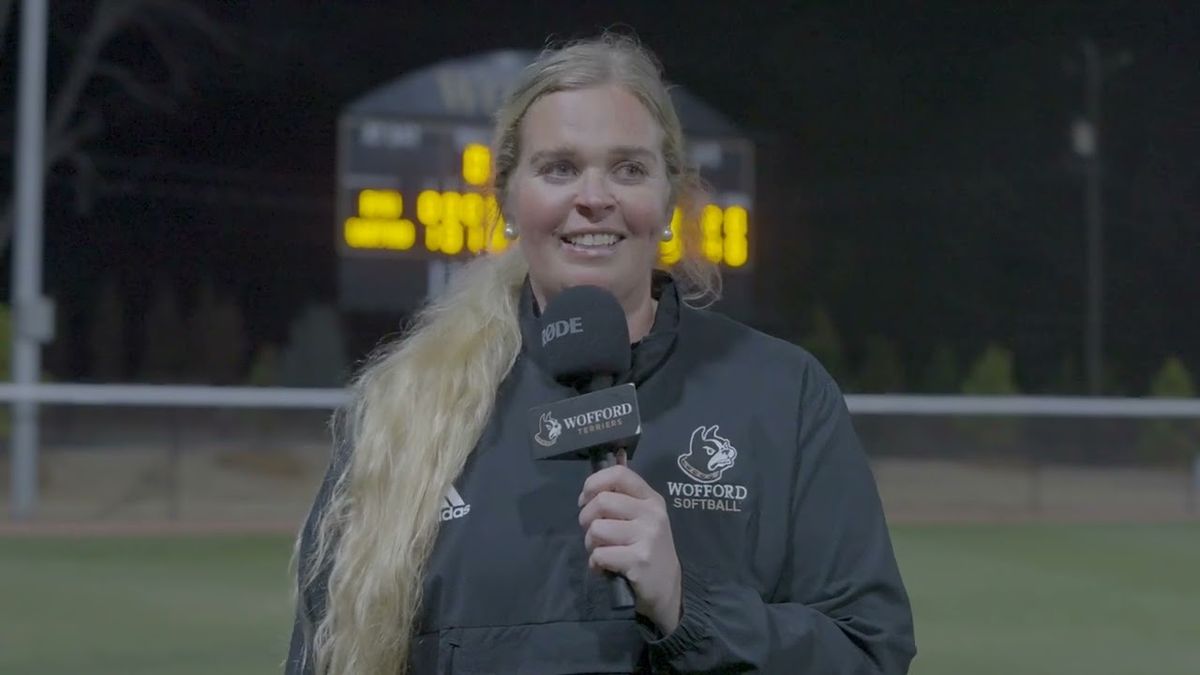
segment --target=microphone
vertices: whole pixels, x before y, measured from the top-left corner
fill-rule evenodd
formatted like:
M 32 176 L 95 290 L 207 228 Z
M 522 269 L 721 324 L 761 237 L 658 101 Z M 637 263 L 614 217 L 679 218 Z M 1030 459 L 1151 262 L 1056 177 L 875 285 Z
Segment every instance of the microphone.
M 541 347 L 544 363 L 558 382 L 576 389 L 582 394 L 548 404 L 531 408 L 527 416 L 534 459 L 589 459 L 593 473 L 616 463 L 616 452 L 623 449 L 630 457 L 640 436 L 641 426 L 635 386 L 631 383 L 613 386 L 616 377 L 630 368 L 631 356 L 627 319 L 617 300 L 609 291 L 593 286 L 575 286 L 562 291 L 549 303 L 542 315 Z M 629 581 L 618 575 L 609 573 L 613 609 L 629 609 L 636 604 Z

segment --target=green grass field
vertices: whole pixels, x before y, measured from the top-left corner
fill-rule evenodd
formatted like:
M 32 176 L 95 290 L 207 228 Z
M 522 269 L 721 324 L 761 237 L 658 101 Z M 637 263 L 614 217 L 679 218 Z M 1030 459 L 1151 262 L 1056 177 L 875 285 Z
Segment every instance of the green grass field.
M 917 616 L 919 656 L 911 672 L 930 675 L 1196 674 L 1200 666 L 1200 524 L 1176 525 L 961 525 L 895 526 L 895 542 Z M 0 538 L 0 674 L 235 675 L 279 672 L 290 627 L 291 608 L 286 570 L 291 545 L 285 537 L 225 537 L 175 538 Z

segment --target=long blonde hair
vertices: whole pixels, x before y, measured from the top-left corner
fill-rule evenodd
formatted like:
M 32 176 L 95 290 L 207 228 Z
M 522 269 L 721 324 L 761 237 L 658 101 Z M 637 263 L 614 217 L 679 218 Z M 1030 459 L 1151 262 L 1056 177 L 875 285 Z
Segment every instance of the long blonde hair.
M 466 265 L 442 297 L 423 309 L 408 334 L 375 354 L 351 383 L 351 401 L 334 425 L 336 447 L 349 448 L 349 458 L 334 480 L 331 497 L 316 521 L 312 555 L 300 561 L 302 535 L 296 545 L 300 593 L 320 592 L 322 571 L 328 570 L 325 610 L 310 632 L 311 657 L 317 674 L 393 675 L 406 670 L 419 615 L 425 566 L 438 532 L 440 501 L 465 465 L 493 411 L 496 393 L 522 348 L 517 306 L 528 267 L 516 246 L 504 253 L 483 256 Z M 503 210 L 507 195 L 507 181 L 520 156 L 519 130 L 525 111 L 538 98 L 552 92 L 615 83 L 625 86 L 643 102 L 664 130 L 664 152 L 674 202 L 684 208 L 684 256 L 671 270 L 685 299 L 695 303 L 719 294 L 719 274 L 700 254 L 696 206 L 699 184 L 696 174 L 686 167 L 681 127 L 654 57 L 630 37 L 609 34 L 544 52 L 523 74 L 496 119 L 494 190 Z

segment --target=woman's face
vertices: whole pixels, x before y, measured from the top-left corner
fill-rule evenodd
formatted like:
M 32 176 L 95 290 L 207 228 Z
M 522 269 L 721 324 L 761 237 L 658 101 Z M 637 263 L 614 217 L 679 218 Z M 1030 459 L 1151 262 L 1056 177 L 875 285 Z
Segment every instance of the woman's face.
M 603 86 L 548 94 L 537 100 L 526 112 L 520 131 L 520 157 L 510 185 L 508 215 L 519 231 L 519 243 L 528 262 L 532 287 L 542 306 L 562 289 L 577 285 L 596 285 L 611 291 L 627 310 L 649 301 L 651 272 L 657 259 L 661 233 L 669 222 L 669 184 L 662 154 L 663 130 L 639 100 L 620 86 Z

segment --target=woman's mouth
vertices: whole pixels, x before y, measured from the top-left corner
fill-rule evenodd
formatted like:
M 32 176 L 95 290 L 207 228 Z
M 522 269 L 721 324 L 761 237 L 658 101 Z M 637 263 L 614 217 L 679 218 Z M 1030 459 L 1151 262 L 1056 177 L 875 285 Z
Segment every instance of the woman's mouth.
M 613 233 L 587 233 L 561 237 L 562 242 L 572 248 L 583 251 L 596 252 L 604 251 L 614 247 L 625 238 Z

